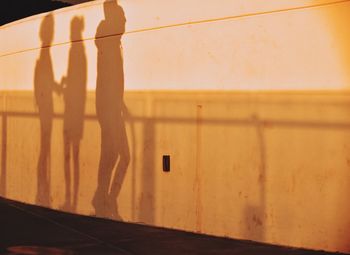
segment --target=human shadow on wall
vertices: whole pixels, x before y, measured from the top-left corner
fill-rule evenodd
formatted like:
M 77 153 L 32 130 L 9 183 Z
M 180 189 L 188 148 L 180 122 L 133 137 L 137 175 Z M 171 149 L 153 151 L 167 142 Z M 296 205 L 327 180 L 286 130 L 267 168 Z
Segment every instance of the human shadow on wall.
M 123 60 L 121 44 L 121 38 L 125 30 L 125 18 L 123 10 L 117 1 L 106 1 L 103 5 L 105 19 L 100 22 L 97 29 L 95 42 L 97 49 L 97 70 L 96 93 L 96 111 L 101 133 L 101 147 L 98 171 L 98 179 L 97 188 L 92 203 L 97 216 L 112 218 L 122 220 L 118 212 L 117 198 L 120 192 L 129 163 L 130 159 L 130 155 L 126 131 L 124 118 L 127 113 L 126 107 L 123 101 L 124 87 L 124 79 Z
M 44 18 L 41 24 L 40 31 L 41 46 L 39 58 L 36 63 L 34 77 L 34 91 L 36 104 L 38 108 L 40 124 L 40 152 L 37 167 L 37 185 L 36 204 L 44 206 L 50 206 L 50 164 L 51 142 L 52 125 L 53 115 L 53 91 L 60 93 L 61 91 L 60 85 L 54 80 L 54 76 L 50 50 L 54 34 L 54 19 L 52 15 L 48 13 Z
M 70 32 L 71 46 L 69 52 L 69 58 L 67 76 L 62 78 L 61 83 L 63 87 L 64 103 L 65 107 L 64 114 L 63 134 L 64 142 L 64 162 L 65 184 L 65 202 L 61 209 L 75 212 L 76 210 L 78 199 L 80 171 L 79 157 L 80 147 L 80 142 L 83 136 L 84 116 L 86 97 L 87 67 L 87 62 L 85 48 L 83 41 L 82 33 L 84 29 L 84 20 L 80 17 L 74 17 L 71 22 Z M 72 165 L 73 170 L 70 169 Z

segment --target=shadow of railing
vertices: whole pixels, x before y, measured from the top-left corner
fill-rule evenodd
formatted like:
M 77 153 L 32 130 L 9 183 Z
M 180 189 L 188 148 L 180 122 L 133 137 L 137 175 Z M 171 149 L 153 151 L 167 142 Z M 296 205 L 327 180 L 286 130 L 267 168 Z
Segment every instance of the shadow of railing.
M 156 141 L 155 128 L 156 124 L 169 123 L 188 125 L 213 125 L 236 126 L 250 126 L 256 128 L 259 142 L 260 164 L 260 169 L 261 173 L 258 174 L 259 179 L 264 180 L 266 176 L 266 159 L 264 130 L 271 127 L 280 128 L 296 128 L 326 130 L 350 130 L 350 122 L 338 122 L 332 121 L 328 122 L 312 120 L 307 121 L 303 120 L 288 120 L 261 118 L 255 114 L 248 118 L 225 119 L 221 118 L 215 118 L 207 119 L 204 117 L 199 123 L 196 118 L 184 117 L 153 117 L 133 116 L 129 115 L 125 117 L 126 124 L 132 124 L 141 123 L 143 135 L 147 137 L 147 144 L 154 147 L 148 147 L 147 155 L 142 155 L 140 159 L 142 167 L 154 167 L 154 160 L 148 157 L 155 157 L 154 149 L 156 146 Z M 1 167 L 0 194 L 6 198 L 6 179 L 8 171 L 7 152 L 7 146 L 11 141 L 8 140 L 8 120 L 13 117 L 28 118 L 33 118 L 38 119 L 39 115 L 35 112 L 0 111 L 1 123 Z M 154 222 L 154 211 L 155 201 L 150 200 L 144 201 L 141 200 L 139 206 L 132 205 L 134 209 L 138 208 L 140 211 L 139 217 L 145 222 Z M 264 184 L 260 184 L 260 204 L 248 205 L 245 212 L 247 218 L 251 214 L 253 209 L 256 214 L 263 215 L 266 209 L 266 191 Z M 135 171 L 131 171 L 132 175 L 132 188 L 131 193 L 133 204 L 136 200 L 134 196 L 136 195 L 135 188 Z M 263 240 L 264 236 L 264 220 L 258 219 L 261 226 L 258 234 L 256 234 L 258 238 Z M 154 193 L 154 180 L 148 180 L 147 188 L 149 193 Z M 93 114 L 86 114 L 83 120 L 92 120 L 97 122 L 97 116 Z M 53 119 L 64 119 L 64 114 L 53 114 Z M 146 170 L 141 178 L 154 178 L 154 175 L 148 175 Z M 133 142 L 133 146 L 137 146 L 137 141 Z M 133 152 L 136 148 L 131 148 Z

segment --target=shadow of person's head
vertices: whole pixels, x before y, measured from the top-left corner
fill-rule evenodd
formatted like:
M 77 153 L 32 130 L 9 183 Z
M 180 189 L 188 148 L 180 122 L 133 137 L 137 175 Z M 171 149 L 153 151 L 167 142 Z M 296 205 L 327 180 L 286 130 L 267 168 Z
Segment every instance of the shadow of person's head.
M 105 20 L 107 22 L 107 26 L 108 34 L 121 34 L 125 32 L 125 23 L 126 21 L 124 12 L 121 6 L 119 5 L 117 0 L 112 0 L 114 1 L 104 1 L 103 5 Z
M 84 20 L 82 17 L 74 17 L 71 22 L 71 28 L 70 26 L 71 32 L 71 40 L 73 41 L 82 40 L 82 33 L 84 30 L 84 25 L 85 27 Z
M 40 31 L 40 37 L 43 46 L 48 46 L 52 44 L 54 33 L 54 19 L 52 15 L 53 14 L 49 14 L 45 16 L 41 24 Z

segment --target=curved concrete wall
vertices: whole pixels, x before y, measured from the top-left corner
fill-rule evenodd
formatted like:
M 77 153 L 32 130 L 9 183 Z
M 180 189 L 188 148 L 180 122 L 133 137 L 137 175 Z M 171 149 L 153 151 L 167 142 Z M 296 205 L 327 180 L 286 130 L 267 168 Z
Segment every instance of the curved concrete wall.
M 350 33 L 344 24 L 349 23 L 350 1 L 344 1 L 252 1 L 223 0 L 218 4 L 212 1 L 184 0 L 168 2 L 153 0 L 144 2 L 130 1 L 96 1 L 23 19 L 0 27 L 0 113 L 1 165 L 0 194 L 9 198 L 71 212 L 236 238 L 247 239 L 283 245 L 333 251 L 350 252 L 350 205 L 348 201 L 350 190 L 349 156 L 350 152 L 350 100 L 349 87 Z M 170 155 L 170 172 L 163 172 L 162 155 Z

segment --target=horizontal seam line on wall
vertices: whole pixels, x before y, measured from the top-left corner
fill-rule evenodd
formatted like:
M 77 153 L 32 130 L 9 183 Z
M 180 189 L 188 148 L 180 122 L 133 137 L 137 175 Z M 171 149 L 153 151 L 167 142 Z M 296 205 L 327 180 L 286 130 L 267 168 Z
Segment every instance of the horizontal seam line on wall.
M 326 129 L 331 129 L 335 130 L 344 129 L 350 129 L 350 122 L 336 120 L 326 121 L 322 121 L 322 119 L 307 120 L 297 119 L 280 119 L 268 118 L 257 115 L 251 115 L 251 117 L 230 119 L 210 118 L 203 118 L 201 122 L 204 125 L 245 125 L 243 126 L 255 125 L 258 123 L 266 128 L 277 127 L 284 128 L 299 128 Z M 157 117 L 127 116 L 123 118 L 127 122 L 141 122 L 146 123 L 151 121 L 157 123 L 165 123 L 188 124 L 192 125 L 197 123 L 197 118 L 181 117 L 165 117 L 163 116 Z M 0 118 L 22 117 L 23 118 L 39 118 L 39 112 L 19 112 L 13 111 L 9 112 L 0 111 Z M 84 114 L 84 121 L 92 120 L 97 122 L 97 116 L 94 114 Z M 54 113 L 52 117 L 55 119 L 64 119 L 64 113 Z

